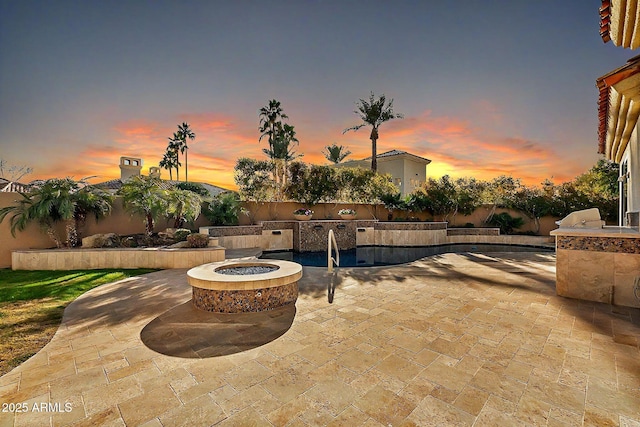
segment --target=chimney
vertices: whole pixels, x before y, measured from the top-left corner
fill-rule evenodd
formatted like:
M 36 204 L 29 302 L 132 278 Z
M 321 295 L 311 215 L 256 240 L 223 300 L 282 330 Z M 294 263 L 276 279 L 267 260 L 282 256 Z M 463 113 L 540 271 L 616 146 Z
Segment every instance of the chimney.
M 149 168 L 149 177 L 159 179 L 161 178 L 161 169 L 158 167 L 154 166 Z
M 120 157 L 121 181 L 125 181 L 134 176 L 139 176 L 142 168 L 142 161 L 140 158 L 126 157 Z

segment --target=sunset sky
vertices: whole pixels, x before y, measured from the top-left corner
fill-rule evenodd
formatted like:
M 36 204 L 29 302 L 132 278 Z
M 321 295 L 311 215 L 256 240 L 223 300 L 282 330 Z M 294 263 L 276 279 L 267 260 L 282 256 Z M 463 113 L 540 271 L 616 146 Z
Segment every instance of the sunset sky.
M 587 170 L 597 161 L 597 102 L 596 78 L 625 63 L 634 53 L 603 42 L 599 35 L 599 0 L 533 1 L 348 1 L 344 0 L 250 1 L 0 1 L 0 157 L 10 164 L 31 166 L 35 171 L 22 181 L 43 178 L 97 176 L 92 183 L 119 177 L 119 156 L 142 157 L 144 173 L 158 164 L 177 125 L 186 120 L 197 135 L 189 150 L 189 179 L 233 188 L 233 168 L 238 157 L 264 158 L 265 141 L 258 143 L 258 110 L 274 98 L 279 100 L 297 133 L 304 162 L 326 164 L 321 148 L 336 142 L 353 152 L 349 159 L 361 159 L 371 154 L 368 129 L 342 134 L 343 129 L 358 123 L 354 103 L 374 92 L 394 99 L 395 110 L 406 116 L 380 127 L 378 153 L 397 148 L 432 160 L 427 176 L 471 176 L 487 179 L 506 173 L 534 185 L 549 177 L 561 183 Z

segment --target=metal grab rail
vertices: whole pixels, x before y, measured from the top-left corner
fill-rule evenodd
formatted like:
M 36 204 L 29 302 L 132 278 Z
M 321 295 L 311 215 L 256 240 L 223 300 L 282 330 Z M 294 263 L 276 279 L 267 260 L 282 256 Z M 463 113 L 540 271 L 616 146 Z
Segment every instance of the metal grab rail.
M 328 271 L 331 272 L 333 271 L 333 264 L 335 261 L 335 265 L 339 267 L 340 264 L 339 259 L 339 251 L 338 247 L 333 230 L 330 228 L 328 235 L 328 248 L 327 252 L 328 266 Z M 331 253 L 332 251 L 332 245 L 335 252 L 337 258 L 333 258 Z

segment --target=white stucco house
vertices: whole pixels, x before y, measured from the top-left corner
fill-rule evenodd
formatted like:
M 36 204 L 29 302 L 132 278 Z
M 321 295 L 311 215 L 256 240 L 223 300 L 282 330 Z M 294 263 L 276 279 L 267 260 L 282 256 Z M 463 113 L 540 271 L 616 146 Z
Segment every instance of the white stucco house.
M 392 150 L 377 155 L 377 171 L 381 174 L 390 174 L 393 183 L 400 189 L 402 196 L 406 196 L 422 186 L 425 183 L 427 174 L 427 166 L 431 160 L 400 150 Z M 371 168 L 371 156 L 364 159 L 348 161 L 337 164 L 336 167 L 354 167 Z
M 634 56 L 624 65 L 602 76 L 595 81 L 599 91 L 598 108 L 599 123 L 598 136 L 599 141 L 598 152 L 605 155 L 607 159 L 620 164 L 620 176 L 619 180 L 620 190 L 619 225 L 637 225 L 637 216 L 636 212 L 640 211 L 640 144 L 637 125 L 640 114 L 640 56 Z M 640 13 L 638 13 L 638 1 L 610 0 L 602 0 L 600 11 L 600 33 L 604 42 L 611 41 L 614 45 L 632 49 L 640 47 Z
M 624 65 L 597 79 L 596 84 L 599 91 L 598 108 L 598 151 L 610 160 L 620 164 L 620 212 L 618 226 L 608 226 L 601 223 L 597 208 L 572 213 L 558 224 L 559 228 L 550 232 L 556 238 L 556 293 L 560 296 L 585 300 L 606 304 L 640 308 L 640 279 L 638 274 L 640 263 L 640 233 L 637 213 L 640 208 L 640 149 L 637 124 L 640 111 L 640 57 L 633 57 Z M 640 0 L 602 0 L 600 34 L 605 42 L 611 41 L 618 46 L 633 48 L 640 46 L 640 17 L 638 13 Z

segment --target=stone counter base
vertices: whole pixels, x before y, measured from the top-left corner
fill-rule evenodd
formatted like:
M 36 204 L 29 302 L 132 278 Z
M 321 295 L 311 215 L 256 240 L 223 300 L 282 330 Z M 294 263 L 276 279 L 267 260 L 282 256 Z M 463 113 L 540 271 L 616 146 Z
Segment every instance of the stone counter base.
M 611 252 L 599 252 L 584 250 L 577 250 L 557 249 L 556 254 L 556 291 L 558 295 L 573 298 L 630 307 L 640 307 L 640 302 L 634 295 L 635 280 L 640 274 L 640 254 L 617 253 Z
M 230 313 L 257 312 L 271 310 L 289 304 L 296 302 L 298 294 L 298 283 L 294 282 L 289 284 L 281 286 L 269 288 L 245 290 L 221 290 L 205 289 L 193 287 L 192 296 L 192 300 L 195 307 L 201 310 L 219 313 Z

